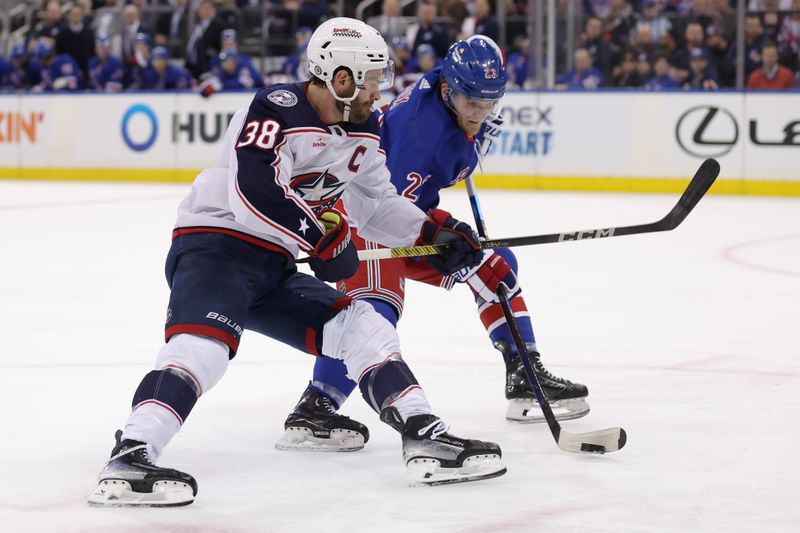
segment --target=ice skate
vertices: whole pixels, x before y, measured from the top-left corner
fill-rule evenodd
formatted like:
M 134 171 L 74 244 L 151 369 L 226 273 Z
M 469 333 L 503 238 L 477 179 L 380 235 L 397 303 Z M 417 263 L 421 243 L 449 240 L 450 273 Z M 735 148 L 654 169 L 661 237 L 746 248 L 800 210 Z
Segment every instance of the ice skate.
M 193 477 L 177 470 L 158 467 L 151 461 L 147 444 L 129 439 L 121 440 L 122 431 L 117 431 L 116 436 L 117 443 L 112 451 L 111 457 L 99 475 L 99 486 L 88 499 L 89 505 L 124 507 L 132 506 L 151 507 L 166 507 L 183 506 L 192 503 L 197 493 L 197 483 Z
M 540 354 L 535 351 L 529 351 L 528 355 L 543 391 L 558 421 L 579 418 L 588 414 L 590 408 L 586 398 L 588 394 L 587 386 L 555 376 L 546 369 L 542 363 Z M 506 364 L 506 388 L 505 393 L 508 403 L 506 414 L 506 420 L 533 423 L 546 421 L 532 389 L 521 361 L 518 357 L 510 358 L 510 351 L 504 342 L 498 347 L 503 354 Z
M 403 458 L 407 466 L 406 483 L 410 486 L 438 485 L 481 480 L 500 476 L 506 473 L 506 467 L 501 461 L 501 451 L 499 446 L 494 443 L 460 438 L 447 433 L 447 425 L 435 415 L 416 415 L 408 418 L 402 429 Z
M 328 397 L 311 388 L 307 388 L 294 410 L 287 418 L 285 422 L 285 432 L 281 439 L 275 444 L 276 449 L 284 451 L 347 452 L 361 450 L 369 439 L 369 432 L 366 426 L 346 416 L 338 414 L 331 404 Z

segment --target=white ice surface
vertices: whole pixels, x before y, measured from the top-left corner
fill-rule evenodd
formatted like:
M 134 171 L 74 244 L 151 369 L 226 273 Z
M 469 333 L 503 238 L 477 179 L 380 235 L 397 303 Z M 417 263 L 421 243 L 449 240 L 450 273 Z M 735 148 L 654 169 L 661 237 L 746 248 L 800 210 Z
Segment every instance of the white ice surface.
M 506 423 L 501 357 L 489 346 L 467 291 L 457 287 L 452 294 L 411 283 L 400 331 L 405 357 L 424 386 L 437 413 L 451 423 L 453 434 L 499 441 L 509 470 L 505 476 L 484 482 L 432 488 L 405 488 L 398 436 L 354 395 L 344 412 L 370 425 L 372 438 L 363 451 L 349 454 L 290 454 L 273 450 L 284 419 L 309 379 L 313 358 L 248 332 L 239 353 L 219 385 L 200 400 L 184 428 L 165 451 L 161 463 L 189 471 L 199 480 L 199 496 L 193 505 L 176 509 L 94 509 L 84 505 L 142 376 L 150 369 L 161 342 L 168 292 L 162 271 L 175 209 L 188 186 L 0 182 L 0 532 L 246 532 L 254 531 L 525 532 L 796 531 L 800 530 L 800 400 L 800 200 L 711 196 L 703 200 L 681 227 L 669 233 L 518 248 L 522 282 L 544 360 L 553 372 L 589 385 L 592 410 L 586 418 L 563 423 L 568 430 L 580 432 L 620 425 L 629 432 L 627 448 L 605 456 L 579 456 L 558 450 L 546 427 Z M 491 234 L 500 237 L 646 222 L 660 218 L 673 206 L 678 196 L 485 191 L 481 198 Z M 471 218 L 464 190 L 444 193 L 442 205 L 467 220 Z

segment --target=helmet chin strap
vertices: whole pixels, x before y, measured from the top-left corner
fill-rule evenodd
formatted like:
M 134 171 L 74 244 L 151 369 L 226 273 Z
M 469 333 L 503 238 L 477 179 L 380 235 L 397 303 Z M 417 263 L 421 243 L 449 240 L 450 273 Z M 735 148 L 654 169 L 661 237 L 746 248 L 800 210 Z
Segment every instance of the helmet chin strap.
M 336 100 L 344 103 L 343 118 L 343 122 L 348 122 L 351 108 L 351 104 L 359 94 L 360 88 L 356 85 L 353 95 L 347 98 L 337 95 L 332 85 L 330 80 L 326 80 L 326 85 L 328 89 L 331 94 Z

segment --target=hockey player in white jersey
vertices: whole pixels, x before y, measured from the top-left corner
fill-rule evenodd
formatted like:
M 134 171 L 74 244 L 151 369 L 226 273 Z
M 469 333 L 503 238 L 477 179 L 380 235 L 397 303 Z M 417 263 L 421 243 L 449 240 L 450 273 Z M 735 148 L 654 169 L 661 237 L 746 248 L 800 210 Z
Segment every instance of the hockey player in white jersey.
M 401 433 L 407 481 L 411 484 L 437 484 L 483 479 L 504 474 L 500 448 L 494 443 L 459 438 L 447 433 L 447 425 L 434 414 L 421 387 L 402 358 L 395 329 L 366 303 L 354 300 L 324 283 L 351 277 L 358 265 L 356 250 L 350 239 L 349 219 L 364 237 L 386 245 L 447 244 L 445 252 L 428 260 L 444 274 L 479 264 L 482 254 L 477 238 L 469 226 L 436 209 L 426 214 L 394 191 L 379 143 L 377 116 L 370 110 L 382 88 L 392 86 L 392 67 L 385 42 L 375 29 L 353 19 L 338 18 L 327 21 L 314 32 L 309 47 L 310 83 L 274 85 L 258 92 L 247 109 L 236 112 L 226 133 L 219 166 L 202 171 L 180 206 L 165 270 L 171 290 L 165 333 L 166 344 L 159 351 L 154 369 L 143 378 L 134 395 L 131 412 L 89 501 L 94 505 L 170 506 L 191 504 L 197 492 L 197 483 L 190 474 L 156 466 L 157 457 L 183 424 L 199 397 L 219 381 L 237 350 L 243 329 L 254 330 L 304 351 L 342 360 L 370 406 Z M 296 272 L 294 261 L 301 250 L 310 255 L 315 277 Z M 348 219 L 332 208 L 340 198 L 348 208 Z

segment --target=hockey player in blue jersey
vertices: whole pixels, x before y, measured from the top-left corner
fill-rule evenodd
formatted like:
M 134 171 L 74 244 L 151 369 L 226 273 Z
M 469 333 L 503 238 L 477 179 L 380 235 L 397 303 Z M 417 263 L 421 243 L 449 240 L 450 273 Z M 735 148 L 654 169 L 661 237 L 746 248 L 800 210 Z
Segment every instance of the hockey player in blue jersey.
M 36 56 L 42 68 L 41 73 L 41 82 L 33 89 L 45 91 L 74 91 L 84 88 L 84 77 L 76 61 L 68 54 L 55 55 L 52 46 L 43 39 L 38 44 L 36 48 Z
M 221 90 L 241 90 L 259 88 L 264 85 L 263 79 L 258 71 L 248 62 L 242 62 L 239 53 L 234 49 L 224 49 L 219 55 L 219 64 L 212 71 L 219 79 Z
M 424 212 L 439 206 L 439 190 L 455 185 L 475 170 L 491 136 L 499 134 L 496 122 L 506 85 L 506 74 L 499 48 L 490 38 L 479 35 L 452 45 L 442 65 L 425 75 L 396 98 L 382 116 L 381 146 L 387 153 L 387 164 L 398 193 L 411 200 Z M 511 420 L 526 422 L 542 422 L 543 416 L 526 376 L 496 294 L 497 286 L 503 282 L 512 296 L 510 302 L 539 380 L 559 419 L 577 418 L 588 413 L 587 387 L 555 376 L 545 369 L 539 355 L 530 318 L 517 281 L 517 261 L 510 249 L 486 250 L 480 265 L 445 277 L 424 262 L 413 258 L 370 261 L 361 264 L 356 275 L 339 283 L 338 288 L 352 297 L 366 301 L 395 326 L 403 310 L 405 280 L 410 279 L 450 289 L 457 283 L 467 284 L 474 294 L 480 317 L 494 346 L 502 353 L 506 366 L 506 397 L 509 401 L 506 417 Z M 347 378 L 342 362 L 322 356 L 315 363 L 313 379 L 285 423 L 286 433 L 276 445 L 278 449 L 328 450 L 349 451 L 361 448 L 368 438 L 367 427 L 335 412 L 355 388 L 355 383 Z M 376 248 L 377 244 L 353 235 L 360 249 Z
M 479 264 L 483 255 L 477 238 L 468 225 L 437 209 L 426 214 L 394 191 L 380 142 L 378 117 L 370 108 L 393 82 L 388 47 L 378 32 L 357 19 L 333 18 L 318 26 L 309 45 L 311 82 L 273 85 L 258 91 L 247 108 L 239 110 L 231 119 L 217 166 L 201 171 L 180 206 L 165 270 L 171 290 L 163 345 L 158 354 L 154 370 L 145 375 L 135 392 L 130 413 L 88 502 L 98 505 L 177 506 L 193 502 L 198 484 L 190 474 L 156 466 L 157 456 L 179 430 L 200 397 L 219 381 L 236 352 L 244 329 L 254 330 L 310 354 L 343 360 L 349 376 L 359 383 L 366 402 L 399 432 L 410 484 L 435 484 L 484 479 L 505 473 L 497 444 L 454 437 L 441 419 L 434 415 L 423 390 L 402 357 L 396 330 L 367 303 L 353 299 L 323 282 L 350 278 L 359 266 L 349 227 L 351 221 L 364 237 L 392 246 L 443 244 L 445 250 L 425 261 L 446 274 Z M 298 272 L 294 261 L 301 250 L 308 254 L 316 277 Z M 332 208 L 340 198 L 348 208 L 347 218 Z
M 124 67 L 122 61 L 111 53 L 111 38 L 106 34 L 98 34 L 95 41 L 95 56 L 89 59 L 88 67 L 89 83 L 89 87 L 97 91 L 112 92 L 120 92 L 124 87 L 123 83 L 124 75 Z
M 189 71 L 182 67 L 169 63 L 169 51 L 164 47 L 159 46 L 154 48 L 150 55 L 150 63 L 144 71 L 144 88 L 154 90 L 184 90 L 192 88 L 194 84 L 194 80 Z

